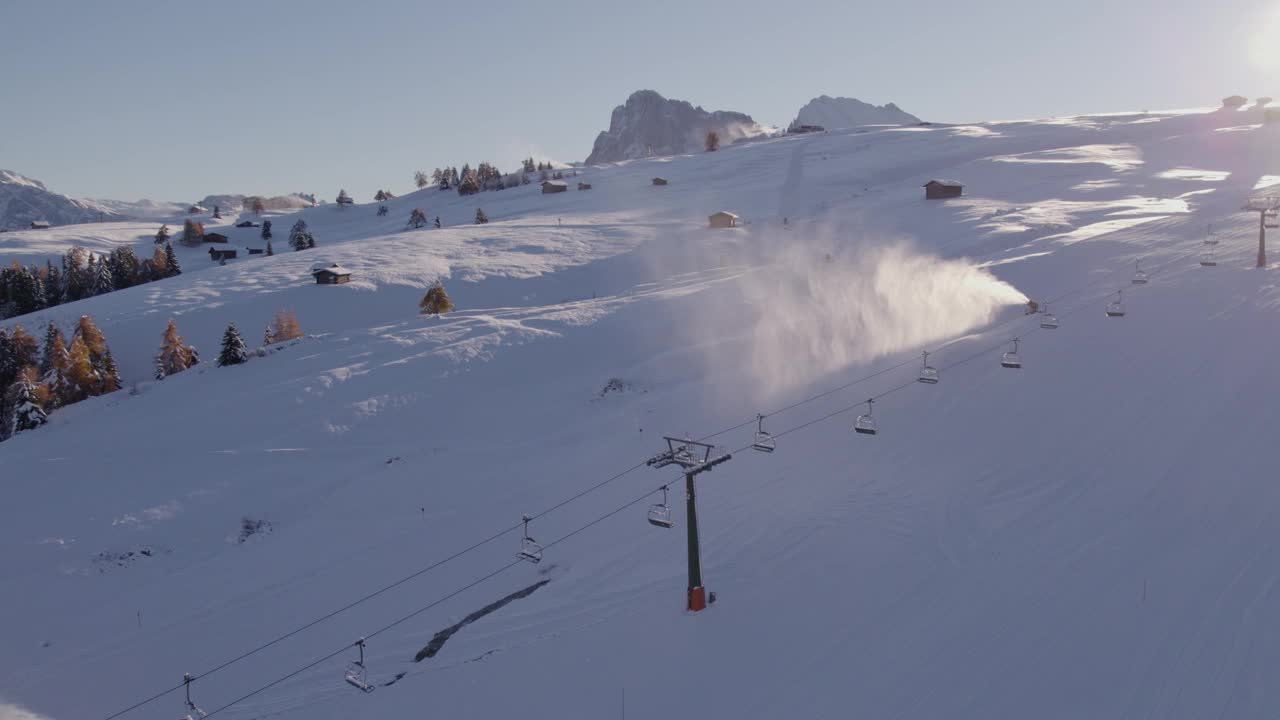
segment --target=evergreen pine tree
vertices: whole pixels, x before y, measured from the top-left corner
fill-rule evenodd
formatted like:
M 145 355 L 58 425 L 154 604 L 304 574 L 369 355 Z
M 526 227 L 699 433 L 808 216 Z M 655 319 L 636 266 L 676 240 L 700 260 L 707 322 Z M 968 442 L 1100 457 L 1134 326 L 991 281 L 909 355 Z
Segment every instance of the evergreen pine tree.
M 111 292 L 116 289 L 114 283 L 110 266 L 105 257 L 98 261 L 94 270 L 92 294 L 96 296 Z
M 408 226 L 415 229 L 420 228 L 428 223 L 427 217 L 422 209 L 418 208 L 414 208 L 411 212 L 409 220 Z
M 106 394 L 114 392 L 120 389 L 121 383 L 117 366 L 113 357 L 108 347 L 102 359 L 102 367 L 100 373 L 101 380 L 97 389 L 98 394 Z
M 270 241 L 267 241 L 266 250 L 266 256 L 273 256 L 274 254 L 272 245 Z
M 51 322 L 46 337 L 46 344 L 40 368 L 41 381 L 48 389 L 48 397 L 47 408 L 50 409 L 61 406 L 69 396 L 71 387 L 68 375 L 71 363 L 68 349 L 61 332 Z
M 217 362 L 219 367 L 241 364 L 247 362 L 247 353 L 245 344 L 233 322 L 228 326 L 223 336 L 221 350 Z
M 46 259 L 46 271 L 43 286 L 45 294 L 45 307 L 52 307 L 61 303 L 63 292 L 63 284 L 62 275 L 58 268 L 54 267 L 50 261 Z
M 114 289 L 122 289 L 130 287 L 138 283 L 139 261 L 130 246 L 122 245 L 112 250 L 109 261 L 112 282 Z
M 166 278 L 180 275 L 182 271 L 175 253 L 171 244 L 167 243 L 165 247 Z
M 154 241 L 156 245 L 163 245 L 169 241 L 171 234 L 168 225 L 164 223 L 154 237 Z
M 221 219 L 220 208 L 218 205 L 215 205 L 214 210 L 212 217 L 216 219 Z
M 475 219 L 475 224 L 486 224 L 488 221 L 488 217 L 481 208 L 477 208 Z
M 352 204 L 353 202 L 352 198 L 347 193 L 345 189 L 341 189 L 336 199 L 336 202 L 341 210 L 346 206 Z
M 47 415 L 39 399 L 40 394 L 34 377 L 35 373 L 34 367 L 23 371 L 10 389 L 7 404 L 12 409 L 8 422 L 10 434 L 36 429 L 47 422 Z
M 272 237 L 272 224 L 270 220 L 263 221 L 261 232 L 261 238 L 265 241 L 269 241 Z
M 435 220 L 434 221 L 434 227 L 438 229 L 442 227 L 441 221 L 439 216 L 436 216 Z
M 426 174 L 421 171 L 416 171 L 414 175 L 414 183 L 420 190 L 429 184 Z
M 380 204 L 377 211 L 377 216 L 381 217 L 382 216 L 386 216 L 389 212 L 389 208 L 384 204 Z

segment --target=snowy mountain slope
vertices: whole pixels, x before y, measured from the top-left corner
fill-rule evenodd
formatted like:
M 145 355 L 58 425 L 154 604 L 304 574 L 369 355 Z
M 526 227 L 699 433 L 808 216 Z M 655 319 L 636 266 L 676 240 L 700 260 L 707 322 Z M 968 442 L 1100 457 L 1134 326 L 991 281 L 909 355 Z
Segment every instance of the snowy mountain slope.
M 0 589 L 7 602 L 0 649 L 0 697 L 52 718 L 105 716 L 444 557 L 605 480 L 659 450 L 659 434 L 702 436 L 885 369 L 893 371 L 766 418 L 780 448 L 770 456 L 745 451 L 699 480 L 704 576 L 720 602 L 699 616 L 682 615 L 684 514 L 674 491 L 675 531 L 655 530 L 642 517 L 653 496 L 605 518 L 675 475 L 641 467 L 534 521 L 531 533 L 545 543 L 600 521 L 548 550 L 542 566 L 518 566 L 452 595 L 514 559 L 515 532 L 195 683 L 193 698 L 212 711 L 336 650 L 338 655 L 220 712 L 214 717 L 372 718 L 423 712 L 464 718 L 609 716 L 626 706 L 631 717 L 1267 717 L 1280 706 L 1269 672 L 1280 651 L 1266 629 L 1277 608 L 1273 522 L 1280 499 L 1267 472 L 1269 323 L 1280 304 L 1271 270 L 1251 270 L 1257 220 L 1237 211 L 1245 196 L 1277 174 L 1274 130 L 1249 113 L 1111 116 L 779 138 L 692 156 L 634 161 L 586 173 L 593 191 L 541 196 L 535 186 L 465 198 L 429 190 L 393 200 L 386 219 L 368 205 L 306 209 L 319 249 L 244 260 L 35 314 L 33 321 L 93 312 L 131 380 L 143 379 L 167 316 L 209 357 L 227 320 L 253 333 L 278 307 L 293 306 L 312 338 L 240 367 L 193 371 L 55 412 L 51 425 L 0 445 L 0 479 L 6 495 Z M 442 602 L 369 639 L 369 674 L 385 686 L 366 696 L 341 682 L 343 645 L 437 601 Z M 546 578 L 549 584 L 460 630 L 431 660 L 413 661 L 436 633 L 489 603 Z M 415 315 L 422 287 L 443 274 L 460 312 L 440 319 Z M 312 286 L 304 271 L 317 261 L 336 261 L 356 271 L 351 286 Z M 919 185 L 934 175 L 965 181 L 965 198 L 926 203 Z M 1025 295 L 1052 302 L 1063 327 L 1043 331 L 1018 308 Z M 876 438 L 850 433 L 859 400 L 880 394 Z M 1208 222 L 1223 240 L 1217 269 L 1195 263 Z M 750 223 L 730 232 L 705 229 L 706 214 L 723 207 Z M 937 387 L 912 382 L 921 347 L 943 373 Z M 410 209 L 421 206 L 449 228 L 402 232 Z M 1022 371 L 998 367 L 999 350 L 1021 335 Z M 754 422 L 714 439 L 730 452 L 749 444 Z M 238 543 L 243 518 L 270 520 L 272 531 Z M 1124 286 L 1128 316 L 1104 318 L 1102 304 Z M 178 712 L 177 693 L 124 717 Z M 1153 278 L 1141 289 L 1126 284 L 1138 256 Z M 1262 352 L 1225 352 L 1248 336 Z M 466 225 L 480 204 L 494 223 Z M 598 395 L 616 377 L 628 391 Z
M 823 95 L 809 101 L 799 111 L 792 125 L 809 125 L 820 126 L 827 129 L 839 129 L 878 124 L 911 125 L 919 123 L 921 119 L 902 110 L 893 103 L 877 106 L 854 98 L 834 97 Z
M 115 210 L 91 201 L 75 199 L 50 191 L 40 182 L 11 171 L 0 169 L 0 229 L 28 228 L 32 222 L 42 221 L 57 225 L 90 222 L 114 218 Z

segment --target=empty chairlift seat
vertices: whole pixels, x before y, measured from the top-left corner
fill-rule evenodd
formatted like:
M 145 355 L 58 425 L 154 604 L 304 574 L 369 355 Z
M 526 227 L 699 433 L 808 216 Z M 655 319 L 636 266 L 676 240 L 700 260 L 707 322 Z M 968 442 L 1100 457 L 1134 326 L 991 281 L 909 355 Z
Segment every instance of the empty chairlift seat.
M 535 564 L 541 561 L 543 554 L 543 547 L 533 539 L 528 533 L 528 525 L 531 519 L 528 515 L 523 515 L 522 520 L 524 529 L 520 549 L 517 555 L 519 559 Z
M 878 431 L 876 422 L 873 416 L 873 409 L 874 399 L 869 399 L 867 402 L 868 409 L 866 414 L 858 416 L 855 421 L 854 426 L 855 434 L 876 435 Z
M 922 366 L 917 379 L 919 383 L 930 384 L 937 384 L 940 379 L 939 371 L 928 363 L 928 357 L 929 353 L 926 351 L 922 351 Z
M 752 446 L 754 450 L 767 453 L 772 453 L 776 448 L 776 442 L 772 435 L 763 429 L 763 414 L 757 414 L 758 425 Z
M 364 657 L 363 653 L 365 641 L 362 638 L 354 644 L 359 648 L 359 658 L 348 664 L 344 674 L 344 681 L 365 693 L 371 693 L 375 688 L 368 680 L 367 675 L 367 670 L 364 663 Z
M 1014 369 L 1018 369 L 1022 368 L 1022 361 L 1018 351 L 1019 340 L 1016 337 L 1013 341 L 1013 349 L 1002 354 L 1000 365 L 1005 368 Z
M 663 499 L 661 503 L 651 506 L 648 512 L 647 519 L 650 525 L 666 529 L 671 529 L 674 525 L 667 500 L 668 492 L 668 487 L 664 485 L 662 489 L 663 495 Z
M 1055 315 L 1050 312 L 1047 304 L 1043 307 L 1040 322 L 1040 328 L 1045 329 L 1056 329 L 1059 327 L 1059 323 Z
M 1126 313 L 1123 302 L 1122 291 L 1118 291 L 1116 299 L 1106 306 L 1105 314 L 1109 317 L 1124 317 Z
M 1148 280 L 1147 273 L 1140 268 L 1140 260 L 1135 260 L 1135 270 L 1132 276 L 1132 284 L 1137 285 L 1147 284 Z

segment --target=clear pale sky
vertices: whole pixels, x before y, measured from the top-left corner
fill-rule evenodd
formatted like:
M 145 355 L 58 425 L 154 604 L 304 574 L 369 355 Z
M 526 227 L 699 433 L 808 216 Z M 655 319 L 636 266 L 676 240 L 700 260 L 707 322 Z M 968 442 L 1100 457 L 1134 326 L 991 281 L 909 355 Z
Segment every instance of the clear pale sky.
M 614 108 L 636 89 L 647 88 L 712 109 L 742 110 L 765 124 L 786 124 L 807 100 L 823 93 L 897 105 L 928 120 L 969 121 L 1215 105 L 1227 94 L 1280 96 L 1280 1 L 1030 0 L 810 0 L 803 2 L 512 0 L 248 1 L 0 0 L 0 166 L 43 180 L 53 190 L 80 197 L 190 201 L 211 193 L 277 194 L 302 190 L 330 198 L 342 187 L 364 202 L 380 187 L 399 193 L 410 190 L 413 170 L 488 160 L 509 171 L 521 156 L 582 161 Z

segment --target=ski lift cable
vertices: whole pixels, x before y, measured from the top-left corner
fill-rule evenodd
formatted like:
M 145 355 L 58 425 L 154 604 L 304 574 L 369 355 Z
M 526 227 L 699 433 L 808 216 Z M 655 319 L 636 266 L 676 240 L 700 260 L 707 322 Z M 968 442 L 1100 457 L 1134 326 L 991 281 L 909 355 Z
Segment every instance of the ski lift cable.
M 390 622 L 363 636 L 366 641 L 386 632 L 403 623 L 523 563 L 518 560 L 514 560 L 463 586 L 413 611 Z M 240 703 L 342 654 L 351 648 L 349 641 L 335 651 L 316 659 L 209 712 L 207 718 Z M 672 483 L 669 479 L 661 485 L 644 493 L 576 528 L 545 545 L 543 549 L 548 549 L 566 541 L 636 505 L 646 501 L 653 495 Z
M 199 679 L 211 675 L 400 586 L 520 528 L 521 524 L 515 524 L 493 533 L 452 554 L 346 604 L 326 614 L 297 627 L 193 677 Z M 766 413 L 765 417 L 789 411 L 914 363 L 915 357 L 906 360 Z M 640 462 L 531 516 L 536 519 L 555 511 L 645 466 L 646 462 Z M 185 684 L 179 683 L 104 718 L 112 720 L 183 688 Z M 779 438 L 861 407 L 865 401 L 854 404 L 774 435 Z M 982 356 L 1005 345 L 1002 340 L 1000 344 L 940 368 L 949 369 Z M 757 422 L 757 417 L 705 436 L 701 440 L 711 439 Z M 1058 296 L 1048 302 L 1055 303 L 1103 281 L 1099 278 Z M 878 399 L 916 384 L 914 380 L 884 391 L 872 399 Z M 1155 267 L 1160 268 L 1198 253 L 1192 250 Z M 1061 319 L 1067 317 L 1090 307 L 1087 303 L 1077 308 L 1058 315 Z M 967 338 L 959 337 L 934 348 L 934 353 Z M 1021 334 L 1025 335 L 1040 329 L 1033 326 Z M 648 497 L 661 489 L 660 487 L 642 496 Z M 749 450 L 749 445 L 735 452 Z M 626 508 L 621 508 L 609 515 L 615 514 Z

